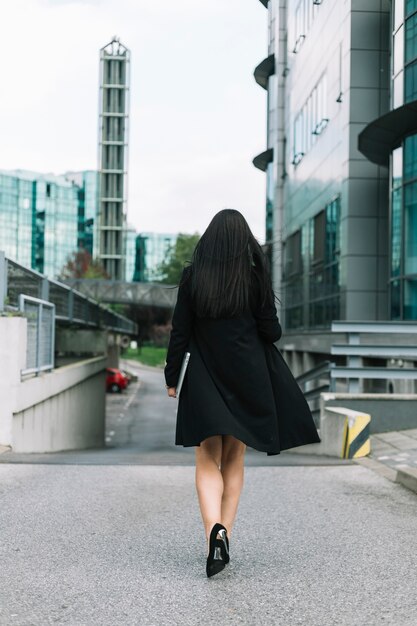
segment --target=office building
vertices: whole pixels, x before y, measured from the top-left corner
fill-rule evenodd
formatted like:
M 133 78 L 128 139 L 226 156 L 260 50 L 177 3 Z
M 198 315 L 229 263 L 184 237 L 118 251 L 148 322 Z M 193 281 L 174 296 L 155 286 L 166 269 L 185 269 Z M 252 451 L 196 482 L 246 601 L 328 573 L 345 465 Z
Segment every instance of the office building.
M 5 251 L 7 257 L 44 274 L 51 278 L 57 278 L 68 259 L 80 246 L 93 249 L 93 233 L 95 214 L 97 210 L 97 172 L 91 171 L 74 173 L 58 176 L 51 174 L 42 174 L 24 170 L 2 171 L 0 173 L 0 250 Z
M 268 10 L 268 48 L 266 58 L 255 68 L 255 79 L 267 92 L 267 144 L 254 161 L 254 165 L 266 173 L 266 240 L 271 254 L 275 290 L 282 304 L 279 314 L 285 330 L 285 348 L 295 371 L 303 371 L 328 357 L 333 340 L 330 329 L 332 320 L 369 320 L 410 319 L 413 310 L 409 303 L 415 285 L 411 278 L 417 231 L 400 234 L 400 217 L 410 205 L 412 178 L 416 176 L 416 145 L 414 139 L 406 138 L 417 118 L 409 114 L 409 127 L 399 124 L 397 137 L 382 160 L 379 147 L 372 153 L 373 130 L 402 101 L 396 90 L 403 91 L 403 99 L 416 98 L 417 75 L 415 68 L 417 28 L 406 21 L 416 19 L 417 3 L 408 1 L 409 13 L 393 22 L 391 2 L 387 0 L 349 1 L 327 0 L 259 0 Z M 397 39 L 394 63 L 391 68 L 391 41 Z M 368 152 L 358 143 L 360 133 L 365 133 L 363 143 L 368 145 Z M 406 246 L 406 258 L 400 264 L 399 257 Z M 395 184 L 390 198 L 390 177 Z M 381 141 L 387 141 L 382 128 L 380 132 Z M 403 293 L 400 307 L 398 292 Z M 387 166 L 391 158 L 392 174 Z
M 64 174 L 65 178 L 73 182 L 78 188 L 78 226 L 77 249 L 86 249 L 92 257 L 96 258 L 98 254 L 98 244 L 97 221 L 99 197 L 99 176 L 97 171 L 93 170 L 88 170 L 77 172 L 68 172 Z
M 137 233 L 136 229 L 132 225 L 128 225 L 124 231 L 125 235 L 125 248 L 126 252 L 125 273 L 125 281 L 130 282 L 134 280 L 135 267 L 136 261 L 136 247 Z
M 175 245 L 177 234 L 169 234 L 161 233 L 146 232 L 138 234 L 136 241 L 136 255 L 134 277 L 134 282 L 151 282 L 161 280 L 162 276 L 159 267 L 162 262 L 167 259 L 170 248 Z
M 124 281 L 126 270 L 126 236 L 124 232 L 127 226 L 127 161 L 130 52 L 116 37 L 111 42 L 102 48 L 100 52 L 99 142 L 100 194 L 98 224 L 98 258 L 111 278 Z
M 388 284 L 389 318 L 393 320 L 417 320 L 417 0 L 395 0 L 392 4 L 390 27 L 391 62 L 390 71 L 390 95 L 389 110 L 371 121 L 359 135 L 359 149 L 373 163 L 388 169 L 390 185 L 388 255 L 389 253 Z

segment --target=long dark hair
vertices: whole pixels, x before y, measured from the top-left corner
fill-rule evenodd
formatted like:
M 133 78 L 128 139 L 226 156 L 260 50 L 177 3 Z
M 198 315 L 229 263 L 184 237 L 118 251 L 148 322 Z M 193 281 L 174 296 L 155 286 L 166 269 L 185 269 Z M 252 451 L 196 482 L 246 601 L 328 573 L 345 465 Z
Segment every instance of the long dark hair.
M 252 233 L 244 217 L 239 211 L 232 209 L 225 209 L 218 212 L 213 218 L 198 242 L 193 253 L 191 261 L 191 291 L 193 303 L 198 317 L 208 317 L 213 318 L 238 316 L 249 306 L 251 292 L 254 288 L 254 281 L 258 283 L 262 304 L 268 301 L 273 302 L 274 298 L 268 261 L 260 245 Z

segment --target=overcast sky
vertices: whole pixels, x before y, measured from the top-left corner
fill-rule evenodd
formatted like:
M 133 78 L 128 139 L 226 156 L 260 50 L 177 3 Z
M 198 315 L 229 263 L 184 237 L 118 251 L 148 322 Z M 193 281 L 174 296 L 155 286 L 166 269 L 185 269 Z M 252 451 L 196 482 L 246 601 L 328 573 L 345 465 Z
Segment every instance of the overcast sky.
M 222 208 L 230 207 L 242 210 L 258 240 L 264 241 L 265 175 L 253 167 L 251 159 L 265 148 L 265 93 L 253 80 L 253 70 L 266 54 L 267 11 L 258 0 L 12 0 L 2 6 L 1 32 L 2 52 L 0 59 L 2 94 L 0 101 L 0 169 L 18 168 L 59 174 L 66 170 L 97 169 L 98 87 L 99 49 L 116 34 L 131 51 L 131 86 L 128 214 L 130 222 L 140 231 L 202 233 L 213 215 Z

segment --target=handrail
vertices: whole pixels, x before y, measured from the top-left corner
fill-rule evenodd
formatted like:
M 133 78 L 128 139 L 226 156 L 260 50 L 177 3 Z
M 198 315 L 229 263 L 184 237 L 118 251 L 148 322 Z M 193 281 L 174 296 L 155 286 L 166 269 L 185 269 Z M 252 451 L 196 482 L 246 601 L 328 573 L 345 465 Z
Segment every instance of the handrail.
M 417 346 L 389 345 L 379 345 L 359 344 L 355 345 L 349 344 L 333 344 L 331 347 L 331 354 L 336 355 L 355 355 L 373 357 L 396 357 L 417 358 Z
M 54 318 L 58 321 L 90 327 L 103 328 L 129 335 L 137 335 L 137 326 L 135 322 L 103 305 L 70 286 L 48 277 L 11 259 L 7 258 L 4 253 L 0 251 L 0 313 L 5 307 L 11 310 L 18 310 L 20 294 L 47 301 L 55 305 L 56 314 Z
M 300 375 L 296 377 L 297 382 L 300 383 L 309 382 L 307 381 L 313 380 L 327 373 L 329 369 L 332 364 L 330 360 L 326 360 Z
M 331 323 L 331 331 L 334 332 L 357 333 L 382 333 L 386 332 L 402 334 L 411 333 L 417 333 L 417 323 L 413 321 L 403 321 L 399 322 L 395 321 L 348 321 L 338 320 Z

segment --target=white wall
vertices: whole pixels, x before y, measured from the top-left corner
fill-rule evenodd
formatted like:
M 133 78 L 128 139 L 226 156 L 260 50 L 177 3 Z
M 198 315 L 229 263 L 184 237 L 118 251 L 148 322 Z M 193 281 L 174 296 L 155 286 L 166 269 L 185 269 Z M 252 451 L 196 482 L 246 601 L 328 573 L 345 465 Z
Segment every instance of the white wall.
M 17 452 L 46 452 L 104 446 L 105 416 L 105 378 L 106 356 L 101 356 L 88 359 L 22 381 L 20 371 L 25 367 L 26 353 L 26 319 L 18 317 L 0 317 L 0 445 L 7 445 Z

